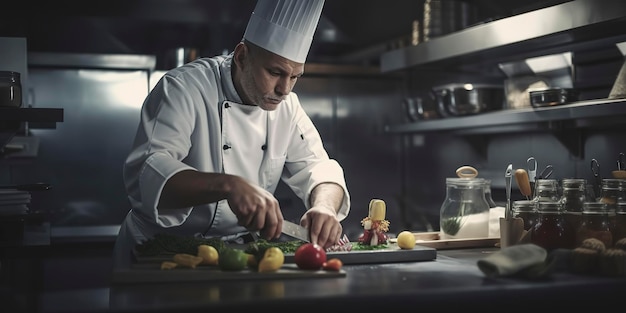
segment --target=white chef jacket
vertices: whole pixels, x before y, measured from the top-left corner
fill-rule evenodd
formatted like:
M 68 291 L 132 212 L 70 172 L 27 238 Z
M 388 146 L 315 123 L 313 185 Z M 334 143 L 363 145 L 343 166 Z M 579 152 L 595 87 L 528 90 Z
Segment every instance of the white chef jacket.
M 349 212 L 350 200 L 342 168 L 335 160 L 329 158 L 317 129 L 303 110 L 296 94 L 292 92 L 274 111 L 266 111 L 256 106 L 243 104 L 233 85 L 231 74 L 232 54 L 225 56 L 199 59 L 167 72 L 144 101 L 140 123 L 132 149 L 125 162 L 123 173 L 125 185 L 132 208 L 122 223 L 116 244 L 116 264 L 127 264 L 128 252 L 137 244 L 161 232 L 166 232 L 187 236 L 201 235 L 226 239 L 238 237 L 248 232 L 244 227 L 237 225 L 237 219 L 226 200 L 183 209 L 157 210 L 157 204 L 166 181 L 180 171 L 192 169 L 204 172 L 213 172 L 239 175 L 273 193 L 281 177 L 309 209 L 309 195 L 315 186 L 323 182 L 334 182 L 343 188 L 345 195 L 337 218 L 342 221 Z

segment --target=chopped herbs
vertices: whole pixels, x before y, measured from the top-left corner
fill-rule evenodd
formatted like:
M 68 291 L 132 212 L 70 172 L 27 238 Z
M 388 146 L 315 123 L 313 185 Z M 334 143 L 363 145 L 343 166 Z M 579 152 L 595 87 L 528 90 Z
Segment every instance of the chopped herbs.
M 198 245 L 204 244 L 212 246 L 219 252 L 226 246 L 220 238 L 211 238 L 203 239 L 205 238 L 186 237 L 165 233 L 160 233 L 136 246 L 137 253 L 141 256 L 154 256 L 166 254 L 173 254 L 184 253 L 193 255 L 197 254 Z

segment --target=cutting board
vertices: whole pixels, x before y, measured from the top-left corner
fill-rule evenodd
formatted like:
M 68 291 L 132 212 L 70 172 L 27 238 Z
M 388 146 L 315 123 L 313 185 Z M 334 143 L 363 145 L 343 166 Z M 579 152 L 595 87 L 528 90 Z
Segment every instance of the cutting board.
M 416 237 L 416 245 L 428 247 L 440 250 L 450 249 L 467 248 L 494 247 L 498 245 L 500 241 L 500 237 L 486 238 L 474 238 L 452 239 L 439 239 L 439 232 L 417 232 L 412 234 Z M 398 239 L 392 238 L 389 242 L 395 243 Z
M 190 268 L 176 268 L 168 270 L 160 270 L 160 263 L 147 263 L 134 266 L 129 269 L 117 269 L 112 272 L 111 282 L 117 284 L 150 283 L 185 282 L 197 282 L 245 280 L 265 280 L 282 279 L 311 278 L 330 278 L 345 277 L 347 273 L 343 270 L 337 271 L 315 270 L 317 271 L 300 269 L 294 264 L 284 264 L 282 268 L 275 272 L 270 272 L 260 273 L 248 269 L 240 271 L 223 271 L 215 266 L 199 266 L 194 269 Z
M 400 262 L 423 261 L 428 261 L 436 259 L 437 254 L 435 248 L 420 245 L 416 245 L 413 249 L 408 250 L 399 248 L 395 242 L 389 244 L 387 248 L 372 250 L 355 250 L 347 251 L 327 252 L 327 259 L 334 258 L 340 259 L 344 265 L 357 264 L 391 263 Z M 139 256 L 135 254 L 135 258 L 138 264 L 145 263 L 160 263 L 163 261 L 171 261 L 172 255 L 165 255 L 149 257 Z M 285 263 L 295 263 L 294 257 L 294 253 L 285 253 Z M 246 249 L 242 244 L 241 249 Z
M 327 258 L 338 258 L 345 264 L 364 264 L 387 263 L 407 262 L 424 261 L 428 261 L 436 259 L 437 255 L 436 249 L 429 247 L 417 245 L 412 249 L 402 249 L 398 247 L 396 243 L 390 243 L 387 248 L 372 250 L 358 250 L 331 252 L 327 252 Z M 285 255 L 286 262 L 291 262 L 294 256 L 292 255 Z

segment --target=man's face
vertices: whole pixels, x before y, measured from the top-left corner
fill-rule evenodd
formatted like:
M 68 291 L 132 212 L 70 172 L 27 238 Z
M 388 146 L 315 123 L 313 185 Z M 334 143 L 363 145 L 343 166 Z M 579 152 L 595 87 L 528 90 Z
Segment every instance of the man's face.
M 304 64 L 294 62 L 247 43 L 241 69 L 241 78 L 242 96 L 244 103 L 249 104 L 257 105 L 263 109 L 269 111 L 275 110 L 280 102 L 291 92 L 298 78 L 302 76 L 304 69 Z

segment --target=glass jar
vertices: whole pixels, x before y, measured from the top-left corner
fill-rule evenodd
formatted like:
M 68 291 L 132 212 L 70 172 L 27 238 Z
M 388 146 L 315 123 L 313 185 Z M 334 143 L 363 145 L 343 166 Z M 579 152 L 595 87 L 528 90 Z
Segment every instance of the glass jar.
M 586 179 L 579 179 L 571 178 L 569 179 L 563 179 L 561 184 L 562 188 L 562 194 L 560 199 L 565 216 L 566 219 L 573 229 L 577 229 L 580 225 L 582 217 L 583 205 L 586 201 Z
M 513 217 L 518 217 L 523 219 L 524 223 L 524 230 L 530 230 L 535 223 L 536 225 L 537 217 L 537 213 L 535 207 L 535 202 L 528 200 L 519 200 L 513 202 Z
M 533 201 L 538 202 L 555 202 L 559 200 L 558 187 L 558 181 L 554 179 L 537 179 L 535 185 L 535 195 Z
M 577 231 L 576 238 L 577 245 L 579 245 L 586 239 L 591 238 L 595 238 L 603 242 L 606 247 L 608 248 L 613 246 L 612 228 L 609 216 L 608 206 L 606 203 L 598 202 L 585 202 L 583 209 L 581 223 Z
M 20 73 L 11 71 L 0 71 L 0 107 L 22 107 L 22 93 Z
M 626 179 L 618 179 L 618 187 L 619 189 L 617 197 L 617 202 L 626 202 Z
M 616 213 L 614 218 L 613 229 L 613 243 L 615 243 L 619 240 L 626 237 L 626 202 L 618 202 L 616 209 Z
M 615 213 L 617 204 L 621 189 L 621 184 L 620 179 L 613 179 L 606 178 L 602 179 L 601 188 L 601 195 L 598 201 L 607 204 L 607 208 L 609 212 L 612 216 Z
M 485 198 L 485 180 L 481 178 L 446 178 L 446 198 L 443 203 L 440 210 L 440 232 L 442 238 L 479 238 L 488 237 L 489 225 L 489 211 L 490 207 Z
M 537 213 L 538 215 L 536 224 L 532 228 L 531 242 L 549 251 L 559 248 L 571 249 L 575 248 L 576 240 L 576 230 L 571 228 L 571 226 L 566 222 L 561 203 L 557 201 L 543 201 L 537 203 Z

